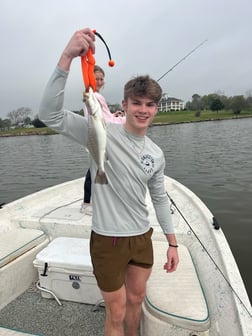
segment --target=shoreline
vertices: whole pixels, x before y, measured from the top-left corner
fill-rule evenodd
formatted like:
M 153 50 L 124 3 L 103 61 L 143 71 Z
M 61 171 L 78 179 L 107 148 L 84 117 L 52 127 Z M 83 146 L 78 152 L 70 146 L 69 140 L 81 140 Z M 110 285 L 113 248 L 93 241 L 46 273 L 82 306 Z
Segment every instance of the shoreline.
M 218 121 L 222 121 L 238 119 L 252 118 L 252 115 L 244 115 L 246 116 L 241 116 L 237 117 L 237 116 L 225 118 L 213 118 L 205 119 L 195 120 L 187 121 L 169 122 L 156 122 L 151 124 L 150 126 L 155 126 L 172 125 L 182 124 L 191 123 L 208 122 Z
M 43 135 L 52 135 L 59 134 L 55 131 L 51 130 L 52 129 L 45 127 L 47 128 L 23 128 L 19 130 L 21 131 L 13 130 L 13 132 L 5 133 L 5 131 L 0 132 L 0 137 L 9 137 L 22 136 Z M 220 118 L 222 117 L 216 118 L 203 119 L 195 120 L 184 121 L 170 122 L 153 122 L 150 126 L 150 127 L 157 126 L 162 126 L 173 125 L 191 123 L 206 122 L 219 121 L 232 120 L 237 119 L 252 118 L 252 115 L 238 116 L 236 115 L 231 117 L 225 118 Z

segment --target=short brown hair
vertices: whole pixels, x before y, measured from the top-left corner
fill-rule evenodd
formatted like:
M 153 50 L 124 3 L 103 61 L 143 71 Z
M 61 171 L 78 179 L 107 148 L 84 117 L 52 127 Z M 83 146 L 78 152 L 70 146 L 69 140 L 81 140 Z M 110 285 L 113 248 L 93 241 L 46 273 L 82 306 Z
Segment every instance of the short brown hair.
M 147 75 L 144 76 L 139 76 L 135 77 L 127 82 L 124 87 L 124 100 L 127 101 L 129 97 L 130 98 L 141 97 L 147 97 L 157 103 L 160 101 L 162 94 L 162 90 L 158 82 L 151 78 Z

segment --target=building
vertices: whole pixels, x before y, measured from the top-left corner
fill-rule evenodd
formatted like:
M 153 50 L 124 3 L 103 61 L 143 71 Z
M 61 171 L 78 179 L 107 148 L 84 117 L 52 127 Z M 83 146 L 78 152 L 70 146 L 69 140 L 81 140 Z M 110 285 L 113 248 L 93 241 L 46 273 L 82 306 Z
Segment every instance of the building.
M 179 111 L 184 109 L 184 102 L 183 100 L 172 97 L 168 97 L 168 96 L 166 93 L 161 99 L 159 105 L 159 109 L 158 107 L 159 112 L 175 111 Z

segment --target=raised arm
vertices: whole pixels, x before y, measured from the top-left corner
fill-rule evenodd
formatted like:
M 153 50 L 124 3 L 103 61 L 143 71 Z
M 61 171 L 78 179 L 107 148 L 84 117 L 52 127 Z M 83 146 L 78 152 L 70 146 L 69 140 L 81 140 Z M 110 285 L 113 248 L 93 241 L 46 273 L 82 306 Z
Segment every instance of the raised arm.
M 87 127 L 87 121 L 83 117 L 64 108 L 64 99 L 65 87 L 72 60 L 76 57 L 85 54 L 90 47 L 94 51 L 94 45 L 95 35 L 89 28 L 85 28 L 74 33 L 74 34 L 63 51 L 59 60 L 58 65 L 49 80 L 44 92 L 41 102 L 38 117 L 49 127 L 71 138 L 86 147 L 88 136 Z

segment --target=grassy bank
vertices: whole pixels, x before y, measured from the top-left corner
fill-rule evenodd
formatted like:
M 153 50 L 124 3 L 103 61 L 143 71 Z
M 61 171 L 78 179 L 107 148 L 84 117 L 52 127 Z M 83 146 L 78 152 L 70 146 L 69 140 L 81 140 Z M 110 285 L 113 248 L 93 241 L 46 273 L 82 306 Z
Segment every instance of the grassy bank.
M 196 116 L 196 115 L 195 111 L 174 111 L 167 113 L 168 112 L 159 113 L 154 119 L 153 124 L 171 124 L 191 122 L 206 121 L 220 120 L 231 119 L 235 119 L 248 117 L 252 117 L 252 111 L 242 111 L 240 114 L 236 115 L 231 111 L 227 110 L 228 111 L 224 110 L 217 113 L 218 112 L 206 111 L 201 111 L 199 116 Z
M 168 112 L 158 113 L 154 119 L 153 125 L 172 124 L 192 122 L 207 121 L 221 120 L 230 119 L 237 119 L 241 118 L 252 117 L 252 111 L 242 111 L 239 115 L 234 115 L 234 113 L 230 111 L 220 111 L 219 113 L 210 111 L 201 111 L 200 115 L 197 117 L 195 111 L 176 111 L 172 112 Z M 46 135 L 55 134 L 57 133 L 46 127 L 44 128 L 31 128 L 29 129 L 23 128 L 0 131 L 0 136 L 11 136 L 34 135 Z
M 0 131 L 0 137 L 16 136 L 35 135 L 48 135 L 55 134 L 57 133 L 49 128 L 45 127 L 43 128 L 19 128 L 2 131 Z

